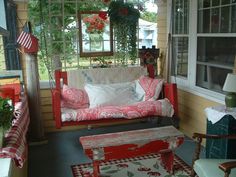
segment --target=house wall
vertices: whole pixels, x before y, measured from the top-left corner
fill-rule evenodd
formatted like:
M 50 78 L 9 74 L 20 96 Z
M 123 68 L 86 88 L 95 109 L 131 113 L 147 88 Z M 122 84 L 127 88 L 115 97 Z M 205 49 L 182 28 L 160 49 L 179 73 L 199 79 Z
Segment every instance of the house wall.
M 219 105 L 219 103 L 214 102 L 204 98 L 185 91 L 178 89 L 178 96 L 179 108 L 180 126 L 180 130 L 184 132 L 187 136 L 192 137 L 193 133 L 196 132 L 202 133 L 206 133 L 206 117 L 204 111 L 205 108 L 211 106 Z

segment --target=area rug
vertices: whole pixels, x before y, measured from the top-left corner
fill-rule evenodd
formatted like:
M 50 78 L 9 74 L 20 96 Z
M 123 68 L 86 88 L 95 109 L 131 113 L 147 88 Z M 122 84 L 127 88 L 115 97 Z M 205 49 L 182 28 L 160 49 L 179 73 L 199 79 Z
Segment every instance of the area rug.
M 163 177 L 189 177 L 190 175 L 191 170 L 189 166 L 182 160 L 177 156 L 175 154 L 174 163 L 174 174 L 169 174 L 163 167 L 160 163 L 160 156 L 157 154 L 152 154 L 154 155 L 150 155 L 133 158 L 117 160 L 110 161 L 106 162 L 102 162 L 100 166 L 100 170 L 101 176 L 118 177 L 158 177 L 156 176 Z M 71 168 L 72 168 L 72 172 L 74 177 L 92 177 L 93 172 L 92 163 L 88 163 L 86 164 L 72 165 Z

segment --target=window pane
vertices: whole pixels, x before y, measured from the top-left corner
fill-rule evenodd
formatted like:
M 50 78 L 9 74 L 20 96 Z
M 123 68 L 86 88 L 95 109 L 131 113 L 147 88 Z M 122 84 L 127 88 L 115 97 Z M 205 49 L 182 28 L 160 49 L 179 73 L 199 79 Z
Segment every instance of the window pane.
M 213 10 L 212 8 L 211 21 L 211 32 L 215 33 L 218 32 L 219 32 L 219 8 L 214 8 Z
M 232 27 L 231 25 L 231 31 L 232 33 L 236 33 L 236 5 L 235 5 L 233 6 L 232 7 L 232 12 L 230 13 L 232 13 L 231 17 L 232 15 L 231 19 L 231 23 Z
M 212 6 L 218 6 L 220 4 L 220 0 L 212 0 Z
M 222 0 L 221 3 L 222 5 L 229 4 L 230 4 L 230 1 L 232 0 Z
M 172 70 L 172 75 L 183 76 L 183 77 L 187 77 L 188 69 L 188 37 L 175 37 L 173 38 L 172 53 L 172 59 L 173 63 Z
M 200 0 L 198 2 L 198 33 L 228 33 L 235 32 L 236 18 L 236 5 L 232 3 L 229 3 L 232 1 L 220 1 L 222 5 L 219 5 L 218 1 L 212 0 L 211 3 L 212 3 L 210 7 L 204 8 L 202 6 L 206 7 L 202 4 L 207 2 Z
M 204 9 L 206 10 L 199 10 L 198 15 L 198 33 L 209 33 L 210 31 L 210 10 L 208 9 Z
M 205 8 L 210 7 L 210 1 L 212 0 L 203 0 L 203 7 Z
M 204 88 L 214 91 L 216 91 L 222 93 L 223 93 L 222 89 L 224 84 L 225 78 L 226 80 L 227 73 L 233 72 L 231 70 L 210 66 L 198 64 L 197 67 L 197 79 L 196 77 L 197 82 L 196 84 L 201 87 Z
M 156 2 L 151 0 L 149 0 L 142 4 L 141 2 L 143 1 L 140 1 L 140 5 L 142 5 L 143 9 L 141 14 L 141 18 L 139 20 L 139 35 L 138 33 L 139 40 L 138 38 L 139 44 L 139 48 L 143 48 L 141 47 L 144 46 L 147 48 L 152 48 L 152 46 L 157 46 L 157 10 L 158 10 Z
M 221 10 L 221 28 L 220 32 L 229 32 L 229 16 L 230 10 L 229 6 L 225 7 L 222 7 Z
M 197 85 L 198 86 L 209 89 L 215 91 L 222 92 L 222 89 L 224 82 L 227 73 L 232 72 L 234 66 L 234 62 L 236 47 L 236 37 L 232 38 L 233 37 L 198 37 L 198 39 L 197 44 L 198 42 L 197 51 L 197 71 L 196 75 Z
M 188 24 L 189 16 L 188 12 L 189 6 L 189 1 L 185 0 L 174 0 L 173 3 L 173 33 L 176 34 L 187 34 L 188 32 Z
M 198 0 L 198 9 L 204 8 L 203 7 L 203 0 Z

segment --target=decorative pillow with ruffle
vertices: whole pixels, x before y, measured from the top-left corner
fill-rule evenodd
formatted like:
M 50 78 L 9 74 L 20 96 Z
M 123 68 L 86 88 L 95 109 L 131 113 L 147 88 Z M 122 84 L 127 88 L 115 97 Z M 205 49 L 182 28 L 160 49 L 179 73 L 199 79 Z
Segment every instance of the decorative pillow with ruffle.
M 81 89 L 71 88 L 68 86 L 64 84 L 62 90 L 61 95 L 62 93 L 61 107 L 72 108 L 72 109 L 87 108 L 89 107 L 89 99 L 87 94 L 85 90 Z
M 145 92 L 145 96 L 144 101 L 154 101 L 158 99 L 164 82 L 164 79 L 159 79 L 151 78 L 147 76 L 141 76 L 138 81 L 139 81 L 139 83 L 144 90 Z

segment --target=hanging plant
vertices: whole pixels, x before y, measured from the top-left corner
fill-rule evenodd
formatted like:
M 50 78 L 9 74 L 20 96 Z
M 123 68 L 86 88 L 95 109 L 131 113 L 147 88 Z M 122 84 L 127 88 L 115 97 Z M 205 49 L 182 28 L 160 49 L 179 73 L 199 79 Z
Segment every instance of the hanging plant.
M 14 108 L 13 107 L 9 102 L 9 99 L 8 98 L 4 98 L 0 97 L 0 127 L 4 129 L 4 130 L 8 130 L 11 126 L 12 125 L 13 113 Z
M 4 136 L 6 131 L 11 127 L 13 118 L 13 112 L 14 108 L 9 103 L 9 99 L 7 99 L 0 97 L 0 148 L 2 148 L 4 143 Z M 1 93 L 1 89 L 0 91 Z
M 109 6 L 108 11 L 108 13 L 109 17 L 114 29 L 114 34 L 116 39 L 117 45 L 117 51 L 121 53 L 123 57 L 123 64 L 125 59 L 125 55 L 128 53 L 129 56 L 132 61 L 133 65 L 135 63 L 137 55 L 137 43 L 136 45 L 137 39 L 137 27 L 140 14 L 139 10 L 134 8 L 134 5 L 131 3 L 126 3 L 120 0 L 116 1 L 112 1 Z

